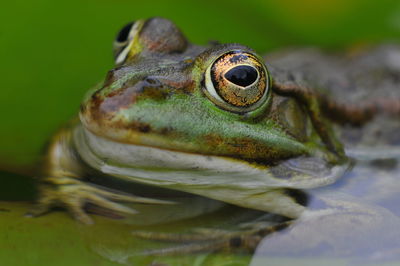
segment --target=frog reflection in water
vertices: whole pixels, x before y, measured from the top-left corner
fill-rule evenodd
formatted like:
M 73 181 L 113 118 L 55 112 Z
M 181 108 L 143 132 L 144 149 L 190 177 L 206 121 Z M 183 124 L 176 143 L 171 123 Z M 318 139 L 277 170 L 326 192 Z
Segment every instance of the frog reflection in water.
M 191 193 L 242 207 L 279 214 L 290 219 L 298 218 L 306 208 L 291 196 L 293 190 L 323 186 L 335 182 L 346 170 L 348 163 L 341 144 L 332 132 L 329 120 L 346 117 L 348 123 L 361 124 L 370 118 L 376 106 L 354 108 L 336 103 L 317 91 L 288 82 L 278 82 L 272 78 L 262 59 L 248 47 L 237 44 L 211 44 L 207 47 L 190 44 L 176 26 L 168 20 L 157 18 L 133 22 L 122 29 L 114 42 L 115 68 L 110 71 L 102 84 L 88 92 L 81 106 L 79 118 L 57 133 L 49 146 L 40 184 L 40 192 L 37 204 L 30 214 L 37 217 L 55 206 L 65 207 L 75 219 L 87 224 L 93 223 L 85 208 L 88 203 L 107 210 L 108 214 L 131 214 L 136 212 L 122 203 L 172 204 L 169 200 L 134 195 L 133 191 L 118 191 L 110 185 L 105 187 L 95 171 L 116 181 L 132 184 L 142 184 Z M 251 229 L 224 235 L 218 234 L 218 243 L 198 249 L 220 249 L 233 247 L 254 249 L 262 238 L 270 232 L 289 225 L 285 222 L 274 227 L 252 227 Z M 188 235 L 195 240 L 213 240 L 213 235 Z M 177 238 L 172 236 L 148 233 L 149 238 Z

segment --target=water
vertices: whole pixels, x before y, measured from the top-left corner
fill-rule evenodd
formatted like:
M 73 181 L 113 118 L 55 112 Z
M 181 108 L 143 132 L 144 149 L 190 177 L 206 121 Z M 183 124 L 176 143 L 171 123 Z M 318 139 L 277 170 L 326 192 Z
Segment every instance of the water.
M 307 207 L 306 211 L 287 228 L 264 237 L 253 255 L 242 251 L 215 253 L 205 251 L 194 254 L 179 254 L 160 256 L 156 253 L 174 250 L 174 253 L 181 253 L 194 243 L 175 243 L 141 239 L 131 232 L 143 231 L 191 234 L 199 230 L 234 231 L 243 229 L 240 225 L 246 223 L 263 222 L 269 225 L 280 223 L 284 219 L 280 216 L 237 207 L 197 196 L 193 197 L 182 194 L 173 199 L 180 204 L 168 206 L 133 205 L 140 213 L 122 220 L 116 220 L 95 216 L 96 225 L 92 226 L 81 225 L 72 220 L 65 211 L 55 211 L 39 218 L 29 219 L 22 216 L 31 206 L 31 202 L 11 201 L 16 200 L 15 196 L 6 198 L 10 193 L 3 193 L 3 199 L 9 200 L 0 202 L 0 259 L 8 265 L 33 265 L 45 261 L 51 262 L 55 265 L 69 265 L 73 263 L 101 263 L 100 265 L 264 265 L 320 265 L 320 263 L 336 265 L 395 265 L 400 263 L 400 201 L 397 195 L 400 190 L 400 169 L 398 152 L 394 149 L 386 153 L 361 150 L 352 150 L 347 153 L 356 157 L 354 167 L 333 185 L 303 191 L 307 197 L 303 199 Z M 22 177 L 3 173 L 7 185 L 24 194 L 23 199 L 31 200 L 29 185 L 33 183 Z M 22 180 L 23 185 L 18 185 L 17 180 Z M 2 186 L 5 192 L 7 186 Z
M 335 184 L 308 191 L 309 199 L 308 209 L 304 215 L 297 220 L 291 228 L 265 238 L 256 251 L 255 256 L 263 256 L 299 258 L 316 260 L 321 259 L 344 259 L 345 265 L 381 265 L 381 263 L 398 263 L 400 256 L 400 201 L 397 194 L 400 188 L 400 170 L 397 159 L 390 158 L 377 160 L 359 161 L 354 168 Z

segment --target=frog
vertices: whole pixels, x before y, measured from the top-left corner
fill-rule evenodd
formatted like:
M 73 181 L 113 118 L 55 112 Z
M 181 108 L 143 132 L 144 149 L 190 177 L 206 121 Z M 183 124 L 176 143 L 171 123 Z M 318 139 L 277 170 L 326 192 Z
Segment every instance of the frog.
M 159 188 L 196 195 L 242 207 L 280 215 L 289 219 L 272 227 L 253 227 L 249 230 L 224 237 L 214 232 L 221 240 L 215 249 L 226 247 L 255 249 L 263 236 L 290 225 L 290 221 L 297 218 L 306 211 L 306 206 L 294 196 L 298 190 L 325 186 L 336 182 L 349 169 L 350 161 L 331 124 L 346 116 L 346 123 L 360 125 L 371 119 L 378 104 L 356 106 L 341 104 L 320 90 L 296 83 L 289 77 L 285 80 L 274 79 L 262 57 L 250 48 L 241 44 L 212 42 L 204 46 L 191 44 L 177 26 L 168 19 L 156 17 L 132 21 L 121 29 L 113 44 L 115 66 L 98 85 L 88 91 L 83 100 L 78 116 L 54 134 L 47 149 L 38 184 L 38 200 L 27 216 L 36 217 L 45 214 L 55 207 L 65 208 L 72 217 L 85 224 L 94 223 L 87 209 L 88 203 L 104 214 L 113 217 L 135 214 L 135 210 L 125 204 L 175 204 L 168 199 L 152 197 L 133 189 L 126 191 L 125 187 L 146 187 L 146 191 Z

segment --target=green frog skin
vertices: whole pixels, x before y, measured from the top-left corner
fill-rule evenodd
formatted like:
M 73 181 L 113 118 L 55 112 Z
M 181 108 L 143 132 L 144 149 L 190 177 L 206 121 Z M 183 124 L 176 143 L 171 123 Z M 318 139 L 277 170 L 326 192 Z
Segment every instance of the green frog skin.
M 329 120 L 340 114 L 348 117 L 348 122 L 361 125 L 371 117 L 369 108 L 350 108 L 332 101 L 322 93 L 287 82 L 274 81 L 261 57 L 248 47 L 238 44 L 211 44 L 207 46 L 199 46 L 189 43 L 179 29 L 170 21 L 162 18 L 151 18 L 130 23 L 121 30 L 114 43 L 115 68 L 109 71 L 103 82 L 89 91 L 82 102 L 79 117 L 61 129 L 53 137 L 47 151 L 39 186 L 39 195 L 36 206 L 31 210 L 30 215 L 39 216 L 57 206 L 65 208 L 75 219 L 87 224 L 93 223 L 85 208 L 88 203 L 118 215 L 135 214 L 134 210 L 121 203 L 174 204 L 168 200 L 134 195 L 132 191 L 119 191 L 114 188 L 96 184 L 91 177 L 97 173 L 114 180 L 133 184 L 141 184 L 194 194 L 248 208 L 275 213 L 291 218 L 297 218 L 306 209 L 288 194 L 287 190 L 318 187 L 332 183 L 340 177 L 347 168 L 347 160 L 341 144 L 332 132 Z M 254 239 L 245 238 L 254 235 L 254 231 L 239 239 L 241 244 L 254 248 Z M 227 238 L 225 245 L 239 246 L 237 242 Z M 262 231 L 258 236 L 269 233 L 277 228 Z

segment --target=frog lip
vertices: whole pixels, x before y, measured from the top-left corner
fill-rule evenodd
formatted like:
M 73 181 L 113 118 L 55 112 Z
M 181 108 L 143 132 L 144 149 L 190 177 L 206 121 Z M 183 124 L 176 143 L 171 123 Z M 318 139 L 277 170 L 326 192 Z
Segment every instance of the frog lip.
M 81 125 L 74 129 L 74 141 L 76 150 L 83 160 L 92 167 L 110 175 L 138 182 L 156 185 L 167 184 L 178 184 L 184 186 L 215 186 L 234 187 L 242 189 L 260 189 L 269 190 L 273 188 L 297 188 L 301 189 L 322 186 L 335 182 L 347 168 L 347 166 L 321 166 L 316 173 L 313 168 L 303 169 L 296 160 L 304 160 L 304 158 L 293 159 L 281 164 L 280 167 L 292 172 L 297 171 L 298 174 L 293 177 L 279 178 L 273 172 L 274 168 L 262 167 L 240 160 L 220 156 L 189 153 L 139 145 L 118 142 L 95 135 Z

